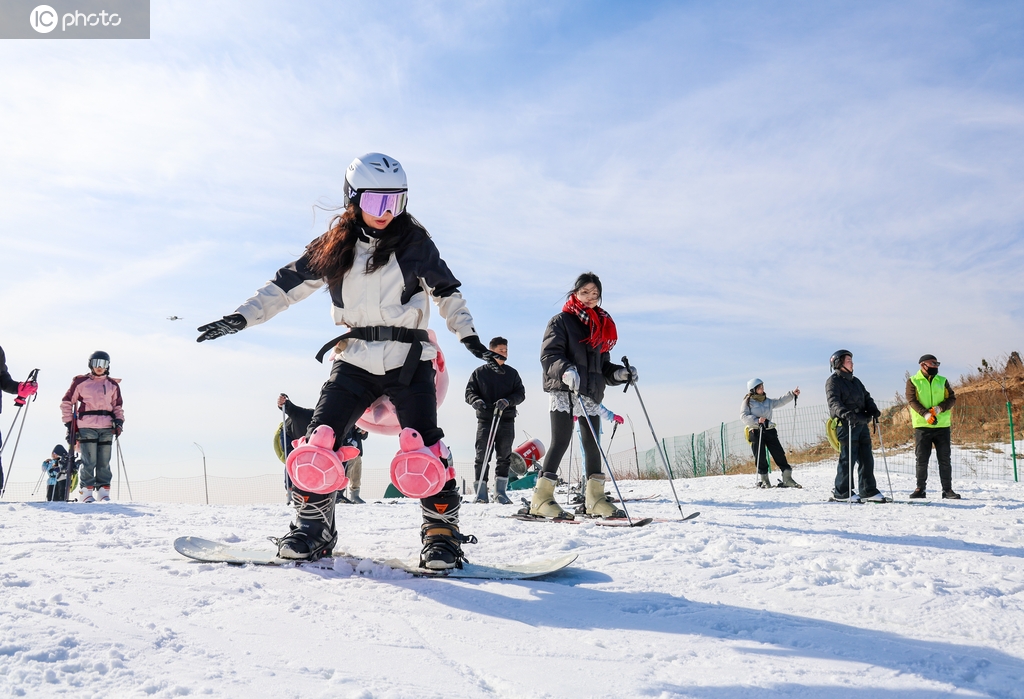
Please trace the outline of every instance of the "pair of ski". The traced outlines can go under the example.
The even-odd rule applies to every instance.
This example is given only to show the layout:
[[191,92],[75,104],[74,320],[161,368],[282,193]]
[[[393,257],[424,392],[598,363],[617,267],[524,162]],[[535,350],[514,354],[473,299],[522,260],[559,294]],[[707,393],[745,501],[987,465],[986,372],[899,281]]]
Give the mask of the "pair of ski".
[[574,518],[558,517],[553,518],[530,514],[528,505],[510,517],[521,521],[534,522],[548,522],[570,524],[580,524],[589,520],[598,526],[617,527],[641,527],[656,522],[668,522],[689,521],[694,519],[700,515],[700,511],[694,512],[679,519],[657,518],[650,517],[630,520],[623,517],[613,517],[605,518],[578,515]]
[[[191,559],[208,563],[224,563],[236,565],[284,566],[293,565],[299,567],[332,570],[336,559],[345,559],[355,570],[365,558],[357,556],[341,555],[312,562],[293,561],[279,558],[276,551],[264,551],[240,548],[196,537],[180,537],[174,541],[174,549],[182,555]],[[417,577],[507,580],[521,580],[537,578],[557,572],[567,567],[577,559],[578,554],[569,554],[563,556],[504,566],[495,566],[467,563],[461,568],[438,571],[420,568],[417,561],[404,561],[396,559],[375,560],[374,563],[395,570],[403,571]]]
[[[853,504],[901,504],[924,505],[928,504],[928,500],[895,500],[886,496],[884,500],[869,500],[871,499],[853,501],[855,502]],[[849,504],[850,500],[841,500],[830,496],[828,502],[831,502],[843,504]]]

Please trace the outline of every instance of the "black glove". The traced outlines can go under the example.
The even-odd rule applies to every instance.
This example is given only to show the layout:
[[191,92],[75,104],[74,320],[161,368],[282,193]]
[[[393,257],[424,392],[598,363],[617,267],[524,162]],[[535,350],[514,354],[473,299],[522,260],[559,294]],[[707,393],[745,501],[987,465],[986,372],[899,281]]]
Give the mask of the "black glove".
[[851,428],[855,427],[860,424],[867,424],[868,420],[866,420],[864,416],[859,414],[851,413],[846,419],[848,424]]
[[876,420],[880,418],[881,416],[881,411],[876,407],[872,409],[869,414],[872,419]]
[[197,330],[202,334],[197,338],[197,342],[215,339],[222,336],[236,333],[247,327],[247,321],[242,315],[236,313],[224,317],[220,320],[201,326]]
[[65,439],[69,446],[73,446],[72,437],[72,422],[68,421],[70,422],[63,423],[66,428],[66,434]]
[[116,436],[120,436],[123,431],[123,419],[113,419],[113,431]]
[[500,412],[506,410],[509,406],[509,401],[503,398],[498,400],[495,404],[495,408]]
[[499,374],[504,374],[504,369],[497,363],[496,358],[501,356],[485,347],[476,335],[472,335],[460,340],[474,356],[487,362],[487,367]]
[[472,402],[472,406],[477,412],[482,412],[486,410],[486,403],[482,399],[478,399]]

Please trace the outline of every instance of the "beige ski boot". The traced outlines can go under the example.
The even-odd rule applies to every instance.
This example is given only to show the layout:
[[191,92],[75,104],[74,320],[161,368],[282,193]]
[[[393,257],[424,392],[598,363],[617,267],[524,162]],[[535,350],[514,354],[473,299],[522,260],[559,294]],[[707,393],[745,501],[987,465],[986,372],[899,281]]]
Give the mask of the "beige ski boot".
[[554,495],[555,480],[544,475],[540,475],[537,479],[529,510],[530,515],[556,519],[574,519],[574,515],[565,511],[555,500]]
[[604,518],[613,517],[626,517],[625,512],[609,501],[605,492],[606,474],[599,473],[588,477],[585,490],[585,507],[587,515]]

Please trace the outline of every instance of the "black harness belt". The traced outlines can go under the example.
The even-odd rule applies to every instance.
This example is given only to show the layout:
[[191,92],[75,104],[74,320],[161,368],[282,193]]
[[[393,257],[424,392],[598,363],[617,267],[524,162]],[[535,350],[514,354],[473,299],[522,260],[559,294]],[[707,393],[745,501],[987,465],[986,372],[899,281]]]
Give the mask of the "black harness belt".
[[353,339],[358,339],[370,342],[383,341],[399,342],[409,344],[410,348],[399,375],[399,381],[404,385],[409,385],[415,372],[422,353],[422,342],[429,342],[429,336],[427,330],[388,326],[371,326],[373,327],[352,328],[346,333],[333,339],[324,345],[315,356],[320,363],[329,350],[342,340]]

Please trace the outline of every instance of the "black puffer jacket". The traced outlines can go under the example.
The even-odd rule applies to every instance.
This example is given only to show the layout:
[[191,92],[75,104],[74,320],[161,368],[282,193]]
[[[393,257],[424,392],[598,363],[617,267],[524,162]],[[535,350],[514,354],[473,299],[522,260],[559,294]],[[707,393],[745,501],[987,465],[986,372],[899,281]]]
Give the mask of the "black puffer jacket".
[[[0,390],[9,393],[16,394],[18,391],[18,382],[10,374],[7,369],[5,354],[1,346],[0,348]],[[2,411],[2,401],[0,401],[0,411]]]
[[466,387],[465,398],[466,402],[471,405],[477,400],[483,400],[486,405],[483,411],[477,410],[476,415],[479,420],[489,420],[493,418],[494,405],[496,401],[503,398],[507,400],[509,405],[502,414],[502,420],[512,419],[517,416],[516,406],[522,403],[525,399],[525,389],[517,371],[507,364],[503,364],[504,374],[498,374],[485,365],[476,368],[471,375]]
[[827,400],[831,416],[848,422],[851,417],[856,417],[858,421],[866,423],[872,418],[877,418],[881,414],[874,401],[861,381],[850,373],[840,371],[836,371],[827,380],[825,386]]
[[541,361],[543,372],[543,388],[544,392],[567,391],[568,387],[561,381],[562,374],[571,366],[575,366],[580,376],[580,393],[598,403],[603,401],[606,385],[616,386],[626,382],[614,379],[614,372],[624,367],[611,362],[607,352],[603,353],[583,341],[590,334],[587,326],[573,313],[561,312],[550,320],[545,331],[541,351]]

